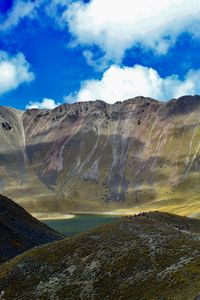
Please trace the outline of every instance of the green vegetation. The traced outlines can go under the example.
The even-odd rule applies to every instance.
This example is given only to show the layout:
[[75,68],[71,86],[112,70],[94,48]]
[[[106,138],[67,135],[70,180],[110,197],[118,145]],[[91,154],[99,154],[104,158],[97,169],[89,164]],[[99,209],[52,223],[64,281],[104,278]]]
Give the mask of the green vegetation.
[[108,299],[106,300],[120,299],[127,300],[131,299],[138,300],[144,299],[153,300],[161,299],[172,300],[193,300],[199,295],[200,287],[200,221],[165,213],[154,212],[145,213],[132,217],[124,217],[117,221],[64,240],[33,249],[15,258],[1,267],[0,274],[0,290],[3,291],[5,300],[10,299],[65,299],[72,300],[79,299],[88,300],[92,299],[97,300]]

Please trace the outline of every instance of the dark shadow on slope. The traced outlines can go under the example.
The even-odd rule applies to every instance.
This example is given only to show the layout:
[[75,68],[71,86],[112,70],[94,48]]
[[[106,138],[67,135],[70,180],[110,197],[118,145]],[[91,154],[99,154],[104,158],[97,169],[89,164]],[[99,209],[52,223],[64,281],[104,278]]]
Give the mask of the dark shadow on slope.
[[192,112],[195,110],[200,108],[200,96],[191,96],[187,95],[189,96],[184,96],[177,99],[174,99],[170,101],[166,104],[165,108],[163,111],[166,117],[174,116],[179,115],[184,115]]
[[63,236],[50,228],[33,217],[17,204],[11,200],[1,195],[0,196],[0,263],[1,263],[31,248],[39,245],[51,242],[55,240],[59,240],[63,238]]

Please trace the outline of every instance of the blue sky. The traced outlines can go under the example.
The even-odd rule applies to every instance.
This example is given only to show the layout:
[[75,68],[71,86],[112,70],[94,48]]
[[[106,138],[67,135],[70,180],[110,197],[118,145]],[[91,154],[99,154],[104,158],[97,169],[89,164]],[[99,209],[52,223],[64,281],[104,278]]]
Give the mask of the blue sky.
[[21,109],[27,107],[52,108],[61,103],[101,99],[111,103],[140,95],[147,96],[165,101],[186,94],[200,94],[200,33],[199,28],[200,16],[200,4],[195,0],[165,0],[161,2],[157,0],[141,0],[139,5],[135,0],[121,0],[117,2],[113,0],[73,1],[69,0],[37,0],[33,1],[17,0],[0,0],[0,105],[12,106]]

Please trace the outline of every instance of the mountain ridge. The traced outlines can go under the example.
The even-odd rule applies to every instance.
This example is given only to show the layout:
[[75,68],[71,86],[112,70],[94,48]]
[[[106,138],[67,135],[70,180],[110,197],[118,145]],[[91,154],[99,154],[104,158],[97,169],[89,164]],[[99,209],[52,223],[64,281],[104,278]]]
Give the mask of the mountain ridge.
[[78,106],[85,103],[88,104],[103,103],[109,106],[114,106],[118,104],[129,103],[133,101],[136,103],[137,103],[137,101],[141,102],[141,100],[147,101],[151,101],[160,103],[164,105],[166,105],[172,102],[179,101],[180,101],[185,98],[191,98],[200,97],[200,95],[196,94],[197,95],[191,95],[187,94],[189,95],[184,95],[180,97],[170,99],[166,101],[161,100],[143,96],[137,96],[132,98],[128,98],[123,100],[116,100],[116,102],[112,103],[110,103],[105,100],[100,99],[84,101],[78,101],[71,103],[64,103],[60,104],[54,108],[53,109],[43,108],[29,108],[22,110],[24,109],[18,109],[11,106],[0,105],[0,109],[2,108],[6,109],[10,109],[15,111],[25,113],[23,112],[30,111],[54,111],[64,106],[69,107]]
[[200,213],[198,180],[199,172],[199,144],[200,132],[199,128],[200,96],[184,96],[165,103],[150,98],[140,97],[133,98],[113,104],[109,104],[100,100],[70,104],[64,104],[52,110],[41,110],[33,109],[22,112],[10,108],[0,107],[1,142],[0,159],[0,191],[15,200],[31,212],[102,211],[109,211],[123,209],[136,211],[156,209],[184,214]]

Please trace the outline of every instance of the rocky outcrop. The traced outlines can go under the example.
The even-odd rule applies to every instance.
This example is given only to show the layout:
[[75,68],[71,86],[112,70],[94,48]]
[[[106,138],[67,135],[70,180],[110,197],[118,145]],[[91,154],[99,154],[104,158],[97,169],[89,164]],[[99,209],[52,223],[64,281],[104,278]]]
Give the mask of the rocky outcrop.
[[53,110],[40,110],[34,109],[23,112],[4,107],[0,108],[0,124],[8,124],[13,129],[0,128],[0,191],[14,199],[30,211],[34,212],[89,211],[100,211],[131,208],[137,211],[149,209],[157,209],[189,215],[200,212],[199,200],[200,187],[199,183],[200,177],[200,96],[185,96],[165,103],[148,98],[138,97],[110,105],[100,100],[61,105]]
[[11,130],[12,128],[12,127],[9,123],[5,121],[6,122],[2,122],[1,124],[3,129],[6,130]]
[[63,237],[62,235],[51,229],[49,227],[35,219],[22,208],[11,200],[1,195],[0,196],[0,263],[4,262],[9,259],[29,249],[39,245],[62,239]]
[[159,299],[193,300],[199,298],[200,284],[200,274],[199,270],[200,258],[200,221],[159,212],[151,212],[132,217],[125,217],[115,223],[102,226],[80,235],[28,251],[3,265],[0,270],[0,293],[3,299],[43,299],[74,300],[81,299],[88,300],[92,299],[97,300],[108,299],[106,300],[120,299],[124,300]]

